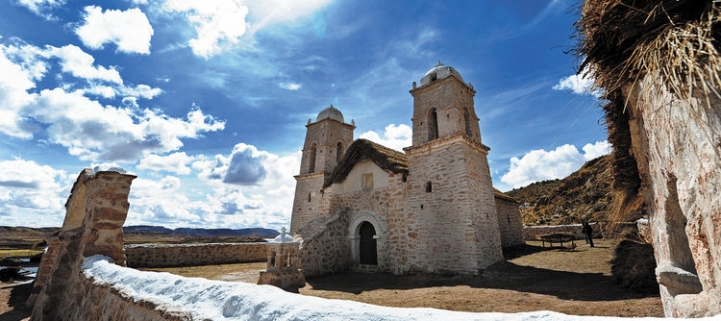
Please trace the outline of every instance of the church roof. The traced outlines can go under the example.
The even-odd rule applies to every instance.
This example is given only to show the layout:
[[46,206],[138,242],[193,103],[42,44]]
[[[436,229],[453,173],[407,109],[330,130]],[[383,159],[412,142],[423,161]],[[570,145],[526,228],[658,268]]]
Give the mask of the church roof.
[[439,61],[437,65],[432,68],[422,77],[421,81],[421,85],[425,85],[430,83],[438,79],[445,78],[452,75],[456,76],[463,83],[463,79],[459,72],[454,68],[450,66],[446,66]]
[[[356,139],[350,146],[331,174],[324,181],[323,188],[326,188],[335,183],[342,182],[358,162],[364,159],[369,159],[384,170],[396,173],[408,173],[408,160],[406,154],[365,139]],[[493,187],[493,193],[494,197],[508,201],[518,203],[517,200]]]
[[494,197],[502,199],[516,203],[519,201],[495,188],[493,188],[493,191]]
[[396,173],[408,173],[408,163],[407,156],[403,153],[373,142],[365,139],[358,139],[351,144],[343,157],[330,175],[324,182],[323,189],[335,183],[343,181],[352,169],[360,160],[369,159],[384,170]]
[[330,106],[321,111],[316,118],[316,121],[320,121],[329,118],[337,121],[343,124],[344,120],[344,119],[343,115],[340,110],[336,109],[333,105],[330,105]]

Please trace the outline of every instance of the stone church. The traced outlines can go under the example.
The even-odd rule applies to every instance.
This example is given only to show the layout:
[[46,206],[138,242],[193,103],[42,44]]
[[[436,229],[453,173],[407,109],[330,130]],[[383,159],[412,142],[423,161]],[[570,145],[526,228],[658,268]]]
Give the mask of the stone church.
[[475,274],[492,264],[503,260],[502,248],[523,243],[519,204],[513,199],[493,188],[487,157],[490,149],[482,143],[479,125],[474,106],[475,91],[454,68],[440,63],[423,75],[419,86],[414,82],[410,92],[414,100],[412,120],[412,145],[400,152],[367,140],[353,138],[354,122],[346,123],[341,111],[331,106],[320,112],[314,122],[308,122],[299,175],[295,176],[297,182],[293,206],[290,232],[301,239],[301,257],[304,274],[309,276],[333,273],[351,269],[399,274],[412,273],[448,273]]

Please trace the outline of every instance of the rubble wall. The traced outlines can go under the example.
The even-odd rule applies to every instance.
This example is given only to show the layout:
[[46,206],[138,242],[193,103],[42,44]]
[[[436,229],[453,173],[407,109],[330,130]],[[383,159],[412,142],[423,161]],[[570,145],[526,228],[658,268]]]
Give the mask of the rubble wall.
[[266,260],[267,256],[267,243],[209,243],[205,244],[148,244],[126,245],[125,248],[127,266],[135,268],[148,267],[163,267],[196,266],[218,264],[226,264],[252,262],[261,262]]

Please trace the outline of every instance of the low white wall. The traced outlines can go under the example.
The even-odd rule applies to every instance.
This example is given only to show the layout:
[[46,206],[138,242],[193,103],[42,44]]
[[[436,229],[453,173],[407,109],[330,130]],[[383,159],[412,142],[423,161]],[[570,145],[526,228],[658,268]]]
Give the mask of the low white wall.
[[[290,293],[269,285],[258,285],[239,282],[212,281],[198,278],[186,278],[166,273],[144,272],[114,265],[102,257],[97,256],[86,259],[83,265],[83,273],[89,282],[83,286],[85,293],[81,312],[76,314],[76,321],[97,320],[101,319],[150,321],[159,320],[225,320],[229,321],[250,320],[262,321],[279,320],[474,320],[482,321],[509,320],[523,321],[620,320],[625,318],[566,315],[549,311],[540,311],[514,314],[504,313],[481,313],[461,312],[427,308],[391,308],[344,300],[331,300]],[[667,318],[643,318],[649,321],[671,320]],[[78,309],[75,307],[63,307],[67,309]],[[94,298],[93,293],[102,295]]]

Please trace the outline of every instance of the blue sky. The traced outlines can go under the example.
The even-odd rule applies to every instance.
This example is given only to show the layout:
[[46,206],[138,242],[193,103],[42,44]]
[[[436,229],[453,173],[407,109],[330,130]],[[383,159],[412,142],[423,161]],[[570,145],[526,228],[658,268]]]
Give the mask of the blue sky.
[[1,0],[0,9],[0,225],[61,226],[71,186],[83,168],[119,166],[138,177],[132,185],[127,225],[148,224],[170,227],[279,228],[288,225],[306,122],[331,103],[357,124],[355,135],[398,149],[411,145],[410,121],[413,103],[408,90],[431,68],[440,62],[455,67],[476,90],[475,104],[484,143],[490,147],[489,160],[495,187],[504,191],[541,180],[565,177],[590,159],[609,152],[602,115],[590,81],[575,75],[577,61],[568,51],[574,47],[573,24],[577,17],[576,0],[530,1],[234,0],[127,0],[121,1]]

